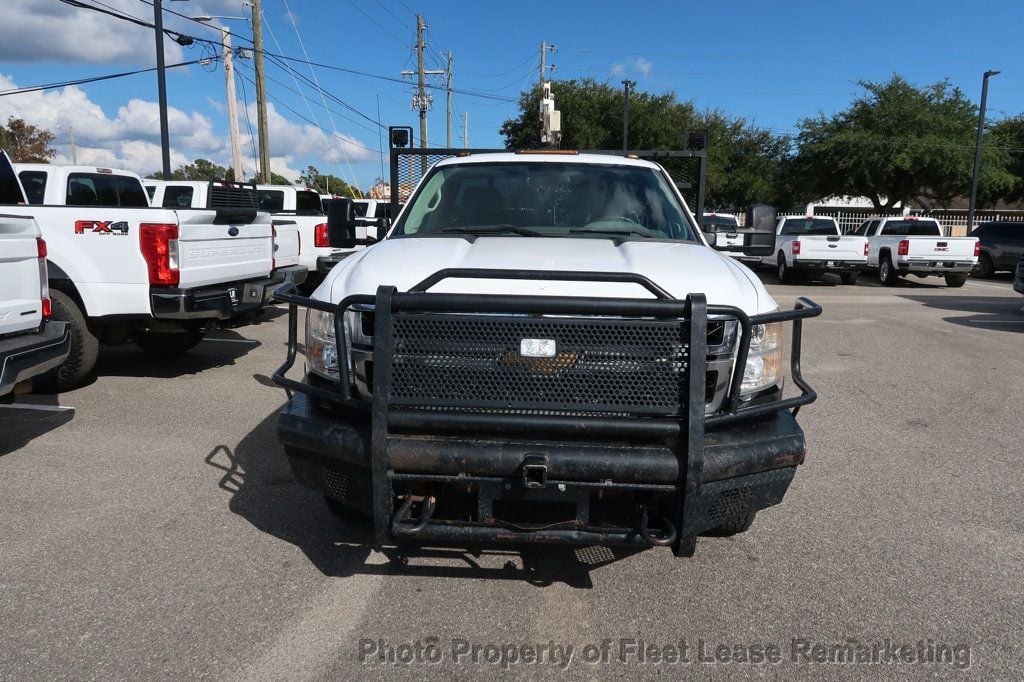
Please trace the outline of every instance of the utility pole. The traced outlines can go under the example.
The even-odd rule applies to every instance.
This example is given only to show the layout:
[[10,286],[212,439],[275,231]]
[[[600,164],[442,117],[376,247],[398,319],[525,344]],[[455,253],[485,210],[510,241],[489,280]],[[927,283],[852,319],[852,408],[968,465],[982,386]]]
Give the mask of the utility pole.
[[977,133],[974,165],[966,230],[968,234],[974,228],[974,218],[976,207],[976,196],[980,172],[982,148],[987,100],[988,81],[990,77],[1000,74],[1002,72],[989,70],[983,74],[983,80]]
[[256,80],[257,100],[257,111],[260,163],[258,178],[260,182],[266,184],[270,182],[271,173],[270,168],[270,154],[268,136],[268,129],[263,47],[261,20],[261,0],[252,0],[252,24],[255,59],[254,64]]
[[624,102],[623,125],[623,151],[628,151],[629,147],[629,101],[631,90],[636,86],[636,82],[631,80],[626,79],[621,81],[624,86]]
[[228,108],[230,144],[232,159],[233,176],[236,182],[243,182],[245,176],[241,158],[234,75],[233,68],[233,51],[231,45],[231,34],[227,27],[221,26],[222,47],[223,61],[226,84],[226,92]]
[[556,65],[547,66],[546,55],[549,50],[553,55],[557,50],[556,45],[549,45],[543,40],[540,47],[540,84],[541,98],[539,110],[539,122],[540,132],[539,137],[541,146],[556,147],[560,137],[560,112],[554,109],[554,99],[551,93],[550,84],[547,80],[547,70],[554,72]]
[[465,149],[469,149],[469,143],[468,120],[468,110],[464,114],[464,131],[463,140]]
[[447,53],[446,86],[446,119],[447,127],[446,148],[452,148],[452,122],[451,101],[452,61],[452,53],[449,49]]
[[420,127],[420,143],[421,148],[426,148],[428,140],[427,135],[427,112],[429,107],[427,99],[424,64],[424,51],[425,47],[424,34],[426,27],[425,21],[422,16],[417,14],[417,57],[419,109]]
[[168,122],[164,49],[164,33],[162,23],[162,0],[153,0],[154,14],[154,24],[156,40],[156,60],[158,83],[158,91],[161,147],[162,161],[162,173],[165,180],[171,180]]
[[73,165],[77,165],[77,153],[73,127],[69,125],[68,128],[69,138],[72,156]]

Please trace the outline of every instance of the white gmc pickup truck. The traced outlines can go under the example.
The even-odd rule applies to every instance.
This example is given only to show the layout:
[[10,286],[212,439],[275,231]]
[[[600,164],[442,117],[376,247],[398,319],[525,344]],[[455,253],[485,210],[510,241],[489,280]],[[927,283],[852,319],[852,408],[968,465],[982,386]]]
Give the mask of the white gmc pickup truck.
[[873,217],[865,221],[854,234],[867,238],[868,243],[867,268],[877,268],[882,284],[895,287],[901,276],[911,274],[921,278],[932,276],[943,276],[948,287],[962,287],[978,261],[980,246],[977,237],[944,237],[939,222],[932,218],[909,216]]
[[[643,156],[665,160],[672,152],[588,153],[542,151],[507,153],[462,152],[428,169],[384,240],[343,260],[308,299],[285,285],[274,295],[290,305],[288,355],[273,379],[294,392],[279,417],[278,434],[297,480],[323,493],[330,509],[340,514],[355,510],[372,518],[375,546],[405,542],[450,543],[492,542],[667,546],[683,557],[692,555],[698,534],[716,527],[729,534],[749,529],[756,511],[781,501],[804,455],[804,437],[794,417],[797,408],[815,399],[800,373],[801,322],[822,309],[806,299],[783,311],[749,269],[710,248],[668,171]],[[329,238],[340,248],[357,244],[358,219],[349,199],[335,199],[329,215]],[[790,375],[799,395],[783,397],[783,322],[794,322]],[[298,309],[305,308],[305,378],[287,376],[298,355]]]
[[[149,195],[151,206],[174,209],[185,208],[205,209],[234,208],[240,207],[258,209],[258,202],[254,185],[222,181],[168,181],[146,179],[144,184]],[[273,252],[274,272],[283,275],[285,281],[300,285],[306,280],[308,268],[299,264],[300,258],[301,238],[297,223],[290,219],[274,219],[273,225],[274,248]]]
[[868,254],[867,238],[855,235],[842,235],[836,220],[830,217],[802,216],[783,216],[777,222],[774,254],[762,258],[761,265],[776,266],[778,278],[781,283],[789,283],[796,272],[819,277],[826,273],[838,273],[843,284],[855,284],[860,270],[864,268]]
[[81,385],[93,371],[100,344],[116,344],[132,341],[151,354],[164,356],[182,353],[196,345],[211,326],[251,315],[263,308],[273,287],[283,282],[283,276],[273,274],[273,241],[270,217],[253,209],[229,208],[206,210],[151,208],[140,177],[132,173],[97,167],[36,164],[14,164],[32,205],[0,207],[0,212],[34,216],[47,243],[49,275],[54,319],[69,323],[72,341],[70,356],[57,373],[50,388],[61,390]]
[[[6,214],[0,210],[0,399],[10,395],[17,384],[39,376],[59,366],[67,357],[70,347],[70,334],[65,323],[52,321],[46,262],[47,250],[38,225],[32,217]],[[0,204],[25,204],[26,200],[6,153],[0,150]]]

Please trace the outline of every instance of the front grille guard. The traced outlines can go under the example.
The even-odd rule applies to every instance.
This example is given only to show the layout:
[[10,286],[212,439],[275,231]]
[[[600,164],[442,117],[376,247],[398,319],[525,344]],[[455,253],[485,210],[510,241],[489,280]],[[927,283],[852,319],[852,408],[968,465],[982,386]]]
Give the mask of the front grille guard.
[[[646,437],[678,437],[699,428],[718,427],[787,410],[795,416],[801,407],[816,400],[816,393],[801,375],[802,320],[822,314],[821,306],[801,296],[793,309],[752,316],[733,306],[707,305],[703,294],[691,294],[684,300],[675,299],[647,278],[633,273],[609,273],[452,269],[439,271],[404,293],[392,287],[380,286],[376,295],[352,295],[335,304],[300,296],[293,284],[284,284],[273,293],[275,298],[289,305],[287,359],[273,375],[274,383],[328,402],[363,411],[372,406],[353,395],[344,312],[357,305],[374,305],[375,358],[392,357],[392,315],[398,312],[467,313],[612,316],[683,320],[689,324],[690,368],[707,366],[707,317],[734,317],[741,329],[730,386],[721,410],[705,416],[705,372],[688,372],[689,387],[685,414],[679,418],[641,418],[586,417],[528,414],[492,415],[391,409],[387,402],[391,363],[375,362],[373,411],[380,405],[389,423],[412,429],[439,427],[466,431],[478,429],[484,419],[498,431],[563,430],[568,427],[580,433],[634,435]],[[765,403],[743,405],[739,392],[748,355],[752,325],[791,321],[793,325],[790,359],[791,378],[801,394]],[[581,297],[426,293],[427,289],[447,278],[514,279],[637,283],[655,295],[656,299],[616,299]],[[298,354],[298,307],[333,313],[339,356],[339,377],[332,385],[314,385],[286,377]]]

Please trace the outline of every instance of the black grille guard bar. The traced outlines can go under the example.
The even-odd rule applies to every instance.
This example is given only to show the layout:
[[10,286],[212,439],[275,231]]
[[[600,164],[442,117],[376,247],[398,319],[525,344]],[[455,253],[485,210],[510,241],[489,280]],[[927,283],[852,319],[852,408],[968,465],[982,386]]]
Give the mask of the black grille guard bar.
[[[584,297],[426,293],[422,290],[448,277],[467,277],[497,279],[550,279],[564,281],[616,281],[640,284],[657,296],[663,291],[644,277],[627,273],[608,273],[454,269],[439,271],[413,288],[421,291],[397,292],[393,287],[380,287],[376,296],[363,294],[346,297],[337,304],[327,303],[298,295],[295,285],[287,283],[275,290],[273,297],[289,305],[288,343],[286,360],[273,375],[273,380],[283,387],[333,403],[365,411],[371,408],[367,402],[353,398],[343,313],[356,304],[375,304],[377,325],[384,321],[383,311],[523,313],[532,314],[567,314],[669,318],[690,318],[691,339],[706,339],[708,315],[732,317],[740,324],[741,333],[728,395],[721,411],[708,417],[703,414],[704,399],[696,401],[702,413],[689,415],[700,419],[705,427],[715,427],[788,410],[795,416],[801,407],[816,400],[817,394],[801,375],[802,320],[822,314],[822,308],[808,298],[800,297],[793,309],[752,316],[733,306],[705,305],[703,294],[691,294],[685,299],[615,299]],[[791,376],[801,395],[756,405],[743,406],[739,396],[750,345],[751,329],[753,325],[793,321],[790,361]],[[288,378],[286,374],[294,365],[297,354],[298,306],[334,314],[335,332],[339,355],[339,377],[334,388],[316,386]],[[671,437],[680,434],[680,419],[622,419],[624,431],[632,431],[630,424],[645,435]],[[560,418],[537,415],[518,417],[513,420],[527,428],[535,428],[549,422],[553,427]],[[436,420],[425,414],[413,417],[399,410],[394,416],[423,428]],[[445,419],[453,424],[464,420],[470,429],[478,419],[471,415],[446,415]],[[691,379],[690,395],[703,397],[703,384]],[[694,366],[704,365],[706,356],[706,340],[700,346],[699,358],[694,356]],[[703,373],[691,372],[691,376],[703,379]]]

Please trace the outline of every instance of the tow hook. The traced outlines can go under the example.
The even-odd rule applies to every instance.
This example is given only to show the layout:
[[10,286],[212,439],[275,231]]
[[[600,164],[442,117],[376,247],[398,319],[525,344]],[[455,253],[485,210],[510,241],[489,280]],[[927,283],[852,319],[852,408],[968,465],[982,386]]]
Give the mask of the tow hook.
[[432,496],[425,497],[421,502],[419,517],[414,525],[404,525],[405,521],[411,520],[411,508],[414,497],[409,495],[395,514],[392,521],[391,528],[393,534],[397,536],[411,536],[417,534],[424,529],[431,519],[436,507],[436,498]]
[[663,526],[662,535],[653,535],[648,527],[648,510],[646,506],[641,507],[641,522],[638,531],[642,538],[646,541],[655,546],[668,546],[675,542],[677,536],[677,532],[674,526],[669,519],[664,516],[661,517],[661,522]]
[[523,486],[528,489],[545,488],[547,481],[547,455],[535,453],[531,453],[526,455],[523,462],[522,471]]

